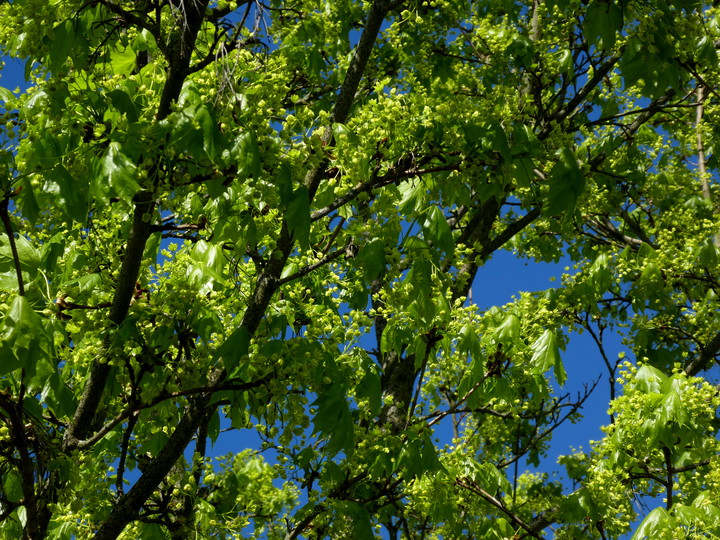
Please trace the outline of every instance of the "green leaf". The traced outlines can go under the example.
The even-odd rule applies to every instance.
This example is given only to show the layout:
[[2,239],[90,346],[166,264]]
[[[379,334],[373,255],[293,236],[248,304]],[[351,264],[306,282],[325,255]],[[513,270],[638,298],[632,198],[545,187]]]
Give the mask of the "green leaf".
[[120,76],[127,76],[132,74],[136,68],[136,52],[129,46],[125,46],[123,47],[119,47],[111,51],[109,65],[113,73]]
[[474,463],[474,475],[473,475],[475,482],[489,492],[494,493],[501,491],[511,491],[511,487],[506,477],[494,464],[488,462]]
[[296,190],[288,205],[285,215],[285,219],[289,230],[293,238],[303,250],[309,248],[309,238],[311,222],[309,193],[307,187],[303,186]]
[[543,216],[554,216],[566,213],[570,215],[574,210],[579,198],[585,189],[585,178],[580,170],[578,162],[573,152],[569,148],[565,147],[558,152],[558,160],[551,170],[548,177],[549,189],[543,200]]
[[218,153],[218,147],[221,143],[220,138],[220,134],[216,120],[208,108],[204,107],[199,107],[195,114],[194,119],[199,125],[202,133],[203,148],[208,157],[213,161]]
[[[720,507],[716,505],[717,500],[715,494],[708,491],[703,491],[692,501],[692,506],[699,509],[703,514],[706,523],[711,523],[720,524]],[[720,527],[720,525],[716,525],[713,529],[714,534],[718,534]]]
[[[21,269],[24,272],[35,273],[40,266],[42,260],[40,253],[30,242],[26,237],[22,235],[15,236],[15,242]],[[15,264],[11,248],[7,236],[3,233],[0,237],[0,271],[15,271]]]
[[229,377],[236,376],[241,359],[248,354],[250,342],[250,334],[245,326],[238,326],[226,340],[217,350],[214,356],[216,360],[221,360]]
[[111,141],[105,154],[100,162],[100,167],[98,176],[96,180],[95,189],[96,194],[103,198],[114,196],[130,201],[140,189],[136,179],[137,175],[135,165],[122,151],[120,143]]
[[35,190],[28,175],[22,179],[22,190],[19,203],[23,217],[27,219],[30,224],[35,225],[38,216],[40,212],[40,208],[35,195]]
[[513,160],[512,167],[513,176],[519,187],[527,188],[531,186],[531,183],[534,178],[534,164],[531,158],[518,158]]
[[531,372],[538,375],[544,373],[551,368],[555,368],[555,376],[559,384],[564,384],[565,380],[565,374],[559,349],[556,331],[546,329],[540,337],[535,341],[531,347],[533,354],[530,362],[532,366]]
[[75,39],[75,26],[72,19],[68,19],[58,24],[53,30],[54,36],[52,45],[49,49],[48,60],[48,66],[52,72],[58,72],[62,67],[69,56]]
[[280,165],[275,176],[275,181],[278,191],[281,204],[285,209],[292,199],[293,191],[292,168],[287,162],[280,163]]
[[622,32],[623,24],[623,11],[621,6],[612,1],[604,1],[594,0],[589,6],[585,15],[584,22],[584,27],[585,35],[589,43],[594,44],[599,48],[610,50],[614,46],[616,39],[616,33]]
[[140,522],[138,525],[138,537],[144,540],[167,540],[167,535],[162,525],[155,523],[144,523]]
[[58,164],[51,172],[48,176],[48,181],[53,182],[58,186],[61,195],[56,200],[58,205],[65,215],[74,221],[83,224],[86,222],[88,215],[88,190],[89,184],[85,178],[73,178],[63,165]]
[[685,527],[691,527],[697,525],[702,525],[706,516],[702,510],[693,506],[688,506],[680,504],[675,504],[672,508],[672,512],[676,519]]
[[666,394],[660,406],[659,414],[657,418],[659,423],[666,426],[672,422],[679,425],[683,425],[688,421],[689,416],[683,405],[681,395],[676,391],[672,390]]
[[370,408],[370,413],[373,417],[379,413],[382,403],[382,392],[380,376],[372,369],[368,369],[356,388],[356,391],[359,398],[364,398],[368,399]]
[[12,108],[15,99],[15,95],[9,89],[0,86],[0,100],[3,104],[3,108],[7,109]]
[[215,410],[211,416],[208,422],[207,427],[207,436],[213,444],[216,442],[220,432],[220,416],[218,410]]
[[589,271],[595,292],[600,294],[605,292],[611,287],[612,281],[612,274],[608,264],[608,259],[607,254],[601,253],[596,258],[589,270]]
[[4,492],[6,498],[10,503],[18,502],[23,499],[22,480],[19,474],[16,471],[12,470],[3,475],[3,480],[2,478]]
[[[2,328],[3,345],[7,345],[10,350],[21,366],[25,368],[29,383],[33,385],[46,382],[44,378],[52,373],[53,368],[49,361],[53,353],[53,347],[52,342],[45,330],[40,317],[33,309],[24,296],[16,296],[4,318]],[[2,369],[6,369],[4,359],[2,365]],[[11,367],[14,363],[11,359],[8,363]]]
[[667,531],[672,530],[675,526],[675,521],[664,508],[658,507],[653,510],[647,515],[630,540],[639,540],[648,539],[665,538]]
[[77,402],[74,395],[70,389],[61,378],[58,372],[55,371],[48,377],[42,390],[41,397],[42,401],[47,404],[57,417],[72,417],[77,405]]
[[364,279],[366,283],[370,283],[384,273],[386,269],[385,242],[382,238],[375,238],[363,246],[360,250],[354,260],[354,263],[363,270]]
[[236,181],[242,181],[249,177],[259,178],[261,170],[261,157],[260,150],[255,133],[250,131],[244,131],[234,140],[230,147],[223,151],[222,156],[223,163],[227,166],[233,166],[237,167]]
[[429,210],[422,226],[425,238],[431,243],[435,249],[448,255],[451,255],[454,249],[454,242],[451,229],[441,209],[436,206],[432,206]]
[[705,35],[699,41],[694,53],[697,63],[703,65],[712,65],[718,63],[718,56],[714,42],[714,40],[709,36]]
[[698,249],[696,255],[700,265],[710,268],[716,267],[720,259],[718,255],[718,249],[714,242],[714,238],[707,238]]
[[333,123],[332,128],[334,137],[338,139],[347,139],[347,143],[353,147],[357,147],[361,142],[359,138],[356,133],[343,124],[337,123]]
[[168,435],[162,431],[159,431],[155,433],[138,448],[139,455],[148,454],[152,457],[156,457],[166,445],[168,441]]
[[108,95],[114,108],[118,110],[122,114],[126,115],[127,119],[133,123],[138,121],[138,112],[129,94],[124,89],[117,88],[108,93]]
[[329,438],[326,450],[330,458],[342,450],[351,450],[354,443],[354,425],[351,414],[345,395],[345,390],[342,384],[337,383],[328,385],[319,392],[317,399],[311,404],[318,409],[313,418],[314,432]]
[[667,379],[666,375],[656,368],[648,364],[644,364],[639,367],[635,375],[628,384],[635,389],[647,393],[660,393],[662,390],[662,386]]
[[515,313],[509,313],[505,318],[500,326],[496,328],[494,335],[497,342],[500,343],[508,350],[512,348],[520,338],[520,319]]
[[533,42],[526,35],[520,35],[506,48],[505,53],[513,58],[517,66],[524,68],[529,68],[532,63],[535,50]]

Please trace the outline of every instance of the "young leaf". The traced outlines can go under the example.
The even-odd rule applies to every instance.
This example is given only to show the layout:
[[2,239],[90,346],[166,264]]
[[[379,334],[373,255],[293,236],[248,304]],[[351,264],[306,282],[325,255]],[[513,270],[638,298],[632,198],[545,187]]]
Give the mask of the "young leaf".
[[436,206],[434,206],[429,209],[423,224],[423,230],[425,238],[430,241],[435,249],[448,255],[451,255],[454,249],[454,242],[451,230],[441,209]]
[[363,269],[364,278],[366,283],[370,283],[384,273],[386,269],[385,242],[382,238],[375,238],[363,246],[358,253],[354,261],[356,265]]
[[345,390],[342,384],[331,384],[319,392],[317,399],[311,404],[318,409],[313,419],[314,433],[319,433],[329,438],[326,450],[329,456],[333,456],[342,450],[351,450],[354,440],[354,426],[348,404],[345,395]]
[[657,507],[649,513],[632,536],[631,540],[639,540],[659,538],[663,538],[666,532],[672,530],[675,525],[675,520],[663,507]]
[[558,154],[558,160],[551,170],[548,178],[549,190],[545,196],[543,203],[543,215],[554,216],[565,213],[571,214],[574,210],[580,196],[585,188],[585,178],[580,169],[576,157],[569,148],[563,147]]
[[289,203],[285,214],[285,218],[290,232],[293,238],[302,249],[307,249],[309,245],[309,238],[311,221],[310,214],[310,209],[309,192],[304,186],[297,189]]
[[622,32],[623,24],[623,8],[614,2],[610,2],[594,0],[588,7],[584,20],[584,29],[588,42],[604,49],[609,50],[614,46],[616,39],[616,33]]
[[531,347],[533,354],[531,361],[532,368],[531,372],[538,375],[544,373],[551,368],[555,368],[555,377],[562,386],[565,380],[565,374],[558,346],[556,331],[546,329],[540,337],[535,341]]
[[221,346],[217,350],[215,354],[215,358],[221,360],[229,376],[235,375],[242,357],[248,354],[250,342],[250,334],[245,326],[240,326],[231,333],[231,334]]

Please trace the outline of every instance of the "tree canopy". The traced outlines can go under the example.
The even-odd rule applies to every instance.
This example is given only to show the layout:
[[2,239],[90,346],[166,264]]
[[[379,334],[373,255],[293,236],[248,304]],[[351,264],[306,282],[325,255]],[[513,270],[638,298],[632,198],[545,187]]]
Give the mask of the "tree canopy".
[[[0,88],[4,104],[0,158],[0,536],[36,539],[339,538],[619,538],[710,538],[720,534],[720,475],[717,368],[720,349],[719,229],[715,146],[720,140],[719,10],[715,3],[686,0],[293,0],[18,0],[0,4],[2,54],[25,61],[26,88]],[[606,373],[610,416],[602,439],[558,460],[568,479],[559,482],[543,458],[557,426],[580,419],[587,394],[566,391],[593,381],[568,381],[565,366],[580,361]],[[572,268],[551,289],[520,294],[509,304],[481,310],[473,301],[497,285],[482,278],[500,249],[531,261],[571,261]],[[261,445],[218,457],[211,445],[246,429],[256,433]],[[596,346],[580,359],[564,353],[569,338],[584,331]],[[608,354],[606,341],[611,333],[624,341],[620,356]]]

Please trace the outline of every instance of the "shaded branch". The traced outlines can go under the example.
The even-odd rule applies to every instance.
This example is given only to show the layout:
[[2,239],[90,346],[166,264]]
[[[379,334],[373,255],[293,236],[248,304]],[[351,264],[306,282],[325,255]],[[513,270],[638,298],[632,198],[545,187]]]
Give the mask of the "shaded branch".
[[718,332],[705,346],[700,348],[700,353],[695,355],[685,367],[685,373],[689,376],[695,376],[701,371],[708,368],[708,364],[717,356],[720,351],[720,332]]
[[[148,215],[154,210],[155,204],[149,192],[140,192],[135,198],[135,207],[132,227],[123,258],[108,319],[113,326],[118,327],[126,318],[132,298],[135,292],[145,246],[150,234],[150,220]],[[67,451],[76,447],[79,440],[86,439],[92,429],[94,417],[99,406],[110,371],[110,364],[104,359],[93,362],[90,368],[90,373],[71,423],[63,438],[63,450]]]
[[6,193],[0,202],[0,219],[2,220],[11,250],[13,260],[13,264],[16,274],[18,285],[18,292],[19,296],[25,296],[25,290],[23,281],[21,263],[15,239],[9,214],[9,199],[18,192]]
[[110,0],[96,0],[94,4],[100,4],[113,14],[118,15],[127,26],[131,26],[133,25],[146,30],[154,37],[156,42],[161,49],[162,50],[163,43],[161,31],[156,20],[156,24],[152,24],[148,21],[152,21],[147,17],[142,17],[137,15],[132,12],[124,10],[120,5]]
[[[350,62],[337,98],[330,116],[330,123],[327,127],[322,137],[323,145],[332,147],[332,123],[345,123],[370,56],[382,24],[392,4],[389,0],[375,0],[372,4],[361,35]],[[327,158],[307,174],[304,183],[308,189],[311,201],[313,199],[327,166]]]
[[128,523],[137,519],[140,508],[149,496],[167,475],[192,439],[201,422],[208,414],[207,405],[210,398],[210,394],[203,394],[191,400],[185,413],[159,454],[149,463],[143,473],[128,493],[122,495],[113,507],[109,516],[102,524],[94,536],[94,540],[115,540]]

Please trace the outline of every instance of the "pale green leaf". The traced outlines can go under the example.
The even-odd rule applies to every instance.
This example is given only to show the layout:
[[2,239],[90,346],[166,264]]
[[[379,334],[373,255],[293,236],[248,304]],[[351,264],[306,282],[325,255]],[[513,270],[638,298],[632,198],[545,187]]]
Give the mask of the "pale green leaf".
[[565,374],[560,353],[556,331],[546,329],[540,337],[535,341],[531,347],[533,354],[531,359],[532,373],[536,374],[540,374],[544,373],[551,368],[555,368],[555,377],[562,386],[565,380]]
[[675,525],[675,521],[663,507],[657,507],[649,513],[635,532],[630,540],[638,540],[664,538],[666,532],[673,529]]
[[289,230],[293,238],[302,249],[307,249],[309,242],[309,237],[311,221],[310,214],[310,203],[308,189],[304,186],[297,189],[289,203],[285,214],[285,218]]

